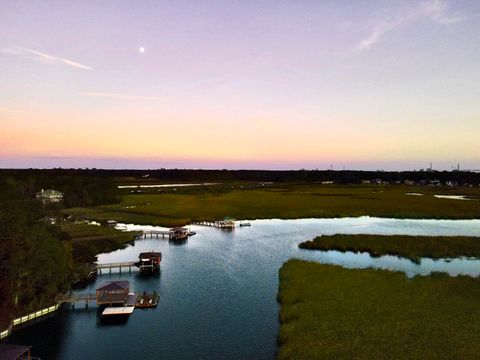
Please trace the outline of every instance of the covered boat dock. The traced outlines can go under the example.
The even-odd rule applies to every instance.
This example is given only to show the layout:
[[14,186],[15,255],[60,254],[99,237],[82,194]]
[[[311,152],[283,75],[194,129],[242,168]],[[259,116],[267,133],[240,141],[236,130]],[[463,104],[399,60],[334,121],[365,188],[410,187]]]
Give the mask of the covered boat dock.
[[38,359],[31,356],[31,346],[18,345],[8,344],[0,344],[0,360],[29,360]]

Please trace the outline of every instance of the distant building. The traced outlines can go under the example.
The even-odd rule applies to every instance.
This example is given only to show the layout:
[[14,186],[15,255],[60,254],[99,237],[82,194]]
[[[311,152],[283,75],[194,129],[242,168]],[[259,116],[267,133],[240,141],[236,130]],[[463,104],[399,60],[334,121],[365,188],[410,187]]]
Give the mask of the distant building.
[[36,194],[36,198],[42,201],[42,203],[46,204],[51,203],[60,203],[63,199],[63,193],[59,191],[51,189],[47,189],[47,190],[42,189],[41,191]]
[[446,181],[446,185],[450,187],[457,187],[458,185],[458,181]]
[[40,222],[42,222],[48,225],[53,225],[57,223],[57,218],[49,216],[46,216],[41,219],[40,218]]
[[362,180],[362,184],[371,184],[371,181],[369,180]]
[[405,180],[404,183],[406,185],[411,185],[409,186],[414,185],[416,184],[415,181],[411,180]]

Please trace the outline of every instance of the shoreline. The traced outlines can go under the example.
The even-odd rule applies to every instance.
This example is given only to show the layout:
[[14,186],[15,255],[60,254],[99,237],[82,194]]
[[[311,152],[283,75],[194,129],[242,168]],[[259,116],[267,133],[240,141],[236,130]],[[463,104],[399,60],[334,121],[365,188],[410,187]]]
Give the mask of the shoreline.
[[[380,216],[366,214],[357,216],[343,215],[336,216],[314,217],[309,216],[305,217],[255,217],[257,218],[244,217],[235,221],[273,221],[278,220],[282,221],[299,220],[322,220],[353,219],[366,218],[388,220],[403,220],[407,221],[411,220],[420,221],[480,221],[480,217],[424,217]],[[138,221],[126,221],[116,218],[115,220],[119,223],[130,225],[134,225],[149,226],[169,228],[180,226],[186,227],[193,226],[192,221],[217,221],[222,219],[208,218],[210,219],[193,220],[189,222],[182,223],[174,222],[170,223],[161,222],[157,223]],[[97,221],[104,221],[107,219],[112,219],[109,217],[93,217],[88,220]]]

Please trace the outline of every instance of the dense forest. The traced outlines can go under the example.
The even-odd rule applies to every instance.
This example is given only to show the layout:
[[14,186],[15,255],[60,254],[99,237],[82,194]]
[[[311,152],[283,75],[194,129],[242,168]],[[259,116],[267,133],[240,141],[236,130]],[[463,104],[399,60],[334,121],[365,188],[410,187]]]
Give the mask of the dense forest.
[[36,192],[43,188],[54,188],[65,192],[64,206],[86,206],[116,201],[116,188],[109,178],[66,174],[62,173],[56,174],[35,171],[15,174],[0,173],[0,295],[0,324],[2,329],[12,317],[51,303],[57,293],[68,290],[74,277],[75,266],[68,234],[62,232],[58,226],[50,225],[41,220],[53,210],[35,199]]
[[45,214],[41,203],[22,194],[10,182],[0,181],[0,292],[2,296],[0,300],[1,317],[0,321],[3,325],[12,316],[50,302],[57,292],[67,290],[70,284],[72,266],[70,245],[61,235],[57,229],[46,225],[39,221]]
[[43,189],[54,189],[64,193],[63,203],[63,207],[90,206],[112,203],[117,201],[118,191],[111,178],[106,176],[101,175],[94,171],[80,170],[0,170],[0,181],[6,182],[10,182],[20,194],[30,198],[34,198],[37,192]]

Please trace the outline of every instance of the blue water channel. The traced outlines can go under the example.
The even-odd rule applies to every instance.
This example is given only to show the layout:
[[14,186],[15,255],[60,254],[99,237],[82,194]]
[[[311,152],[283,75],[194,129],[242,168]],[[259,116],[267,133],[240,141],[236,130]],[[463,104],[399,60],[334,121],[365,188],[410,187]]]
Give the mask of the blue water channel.
[[[101,319],[97,308],[91,304],[87,310],[80,302],[73,310],[67,306],[50,318],[15,332],[8,342],[33,345],[33,354],[44,359],[105,359],[274,359],[277,347],[276,340],[279,328],[278,315],[279,307],[276,300],[278,289],[278,270],[287,259],[297,258],[354,268],[372,267],[405,272],[406,276],[427,275],[434,271],[446,272],[454,276],[460,274],[480,276],[480,261],[468,259],[423,259],[419,264],[393,256],[373,258],[366,254],[311,251],[298,249],[298,243],[318,236],[338,233],[359,234],[451,235],[480,236],[480,220],[406,220],[360,217],[331,219],[265,220],[251,221],[252,227],[239,227],[229,232],[213,228],[190,226],[197,234],[181,245],[176,245],[165,239],[143,239],[124,249],[99,255],[99,262],[135,261],[140,252],[153,250],[163,252],[161,271],[158,276],[142,276],[136,271],[100,275],[94,283],[79,291],[92,292],[102,282],[113,280],[129,280],[136,292],[158,290],[161,296],[157,309],[137,310],[125,321],[104,323]],[[127,225],[130,230],[163,229],[158,227]]]

